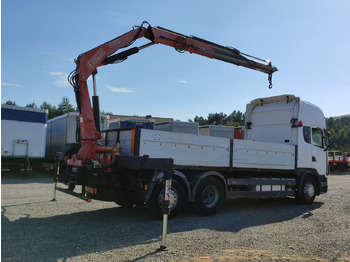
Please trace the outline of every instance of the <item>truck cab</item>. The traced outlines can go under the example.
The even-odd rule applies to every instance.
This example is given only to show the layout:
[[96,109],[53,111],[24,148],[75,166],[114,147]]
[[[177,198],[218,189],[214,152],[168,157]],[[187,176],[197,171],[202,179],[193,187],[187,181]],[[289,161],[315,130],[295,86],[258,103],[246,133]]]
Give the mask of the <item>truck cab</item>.
[[327,157],[328,139],[325,122],[325,118],[321,109],[313,104],[300,100],[300,98],[293,95],[283,95],[265,98],[261,98],[253,100],[247,105],[245,118],[246,126],[245,139],[248,140],[278,143],[292,145],[296,147],[296,170],[303,170],[305,169],[312,170],[319,175],[327,175],[328,171],[328,161]]

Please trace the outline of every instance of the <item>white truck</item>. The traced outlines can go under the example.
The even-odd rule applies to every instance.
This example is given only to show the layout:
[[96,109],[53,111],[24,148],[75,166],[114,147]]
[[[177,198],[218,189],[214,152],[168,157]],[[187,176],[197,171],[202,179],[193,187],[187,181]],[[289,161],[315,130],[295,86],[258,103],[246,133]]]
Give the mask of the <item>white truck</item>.
[[[57,189],[89,201],[93,199],[108,201],[113,201],[122,206],[132,206],[136,204],[146,204],[151,213],[157,215],[163,214],[165,226],[170,208],[170,214],[175,215],[189,202],[201,214],[209,215],[217,212],[224,200],[229,198],[248,197],[256,198],[294,196],[302,203],[312,203],[317,195],[327,191],[327,150],[328,140],[323,112],[316,106],[305,102],[292,95],[287,95],[253,100],[246,107],[244,139],[235,139],[213,136],[216,132],[208,132],[212,135],[201,136],[198,131],[185,133],[173,132],[170,124],[168,131],[135,128],[100,131],[99,118],[99,99],[96,93],[96,80],[97,68],[123,61],[144,49],[157,44],[173,47],[180,53],[187,52],[222,61],[266,73],[269,81],[269,88],[272,88],[272,74],[278,70],[269,61],[245,54],[234,48],[224,46],[193,36],[188,36],[143,22],[140,26],[118,37],[79,55],[76,61],[76,69],[69,75],[69,81],[73,86],[80,115],[81,139],[79,143],[67,144],[61,155],[56,182],[68,184],[68,189],[54,187]],[[146,44],[115,53],[119,50],[131,46],[138,38],[145,38],[150,41]],[[92,105],[86,80],[92,75],[93,88]],[[73,192],[76,185],[82,186],[81,193]]]
[[[59,190],[89,201],[96,199],[106,201],[113,201],[122,206],[132,206],[138,203],[146,205],[152,214],[159,215],[163,214],[163,233],[161,249],[166,246],[166,231],[169,212],[173,215],[180,211],[186,203],[191,203],[198,212],[207,215],[217,212],[224,199],[240,197],[267,197],[296,196],[301,203],[312,203],[316,195],[327,191],[327,138],[323,113],[319,108],[290,95],[253,100],[247,107],[245,140],[210,136],[200,136],[198,130],[194,134],[135,128],[100,131],[99,118],[99,98],[96,91],[96,68],[121,62],[147,48],[157,44],[173,47],[180,53],[196,54],[268,74],[269,88],[272,88],[272,74],[279,70],[268,60],[264,60],[241,52],[234,48],[221,45],[193,36],[188,36],[160,27],[154,27],[145,21],[141,25],[122,35],[79,55],[75,61],[76,67],[68,77],[75,93],[77,105],[80,113],[81,139],[79,143],[67,144],[63,150],[57,170],[54,198]],[[117,51],[131,46],[139,38],[147,38],[148,43],[116,53]],[[93,89],[92,104],[90,98],[87,80],[92,76]],[[57,182],[68,184],[68,189],[57,188]],[[81,186],[81,193],[74,192],[76,184]]]
[[[175,171],[173,175],[170,202],[171,214],[175,214],[181,210],[186,203],[191,203],[199,213],[209,215],[217,212],[224,200],[232,198],[262,198],[295,196],[300,203],[309,204],[313,202],[316,195],[327,192],[327,175],[328,169],[327,152],[328,138],[325,126],[325,119],[321,109],[292,95],[283,95],[272,97],[255,99],[247,105],[245,117],[246,125],[244,139],[232,139],[183,133],[141,129],[104,131],[100,144],[110,146],[119,144],[121,154],[125,156],[134,156],[154,158],[173,158]],[[163,176],[161,172],[154,177],[153,183],[147,185],[148,193],[146,201],[156,214],[162,202],[163,188],[156,183]],[[122,204],[131,205],[137,202],[135,198],[130,198],[128,203],[124,198]],[[126,178],[125,184],[132,185],[132,179]]]
[[13,170],[18,170],[22,168],[27,169],[31,166],[35,167],[40,165],[45,156],[46,130],[47,127],[48,111],[43,109],[39,109],[15,106],[11,105],[1,105],[1,152],[2,168],[9,168]]

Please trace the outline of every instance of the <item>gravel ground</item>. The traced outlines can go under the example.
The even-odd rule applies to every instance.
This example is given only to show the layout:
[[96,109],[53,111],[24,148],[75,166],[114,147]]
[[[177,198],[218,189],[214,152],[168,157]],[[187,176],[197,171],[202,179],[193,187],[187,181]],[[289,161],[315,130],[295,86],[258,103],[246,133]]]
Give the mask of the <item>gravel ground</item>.
[[50,201],[53,197],[53,184],[49,175],[44,173],[31,173],[27,176],[2,172],[1,201],[2,210],[1,229],[1,261],[201,261],[350,261],[350,173],[332,173],[329,177],[329,192],[316,198],[312,205],[296,205],[293,198],[262,200],[228,200],[218,214],[210,217],[201,217],[188,210],[169,221],[167,241],[168,251],[156,251],[160,245],[162,230],[162,221],[150,219],[142,208],[122,208],[113,203],[95,201],[89,203],[57,191],[57,202]]

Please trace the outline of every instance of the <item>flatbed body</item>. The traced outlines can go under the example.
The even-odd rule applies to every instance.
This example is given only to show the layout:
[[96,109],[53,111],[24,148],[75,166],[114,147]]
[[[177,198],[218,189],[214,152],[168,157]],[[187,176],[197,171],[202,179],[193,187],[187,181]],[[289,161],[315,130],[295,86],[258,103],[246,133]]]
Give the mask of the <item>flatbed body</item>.
[[282,170],[295,171],[296,163],[295,159],[296,151],[295,146],[268,142],[223,138],[162,131],[144,129],[134,130],[114,130],[106,131],[107,139],[101,141],[104,145],[111,146],[117,143],[118,132],[120,139],[120,151],[122,155],[148,156],[151,158],[174,158],[175,169],[187,169],[191,168],[196,169],[202,168],[207,169],[258,169],[273,170],[277,171]]

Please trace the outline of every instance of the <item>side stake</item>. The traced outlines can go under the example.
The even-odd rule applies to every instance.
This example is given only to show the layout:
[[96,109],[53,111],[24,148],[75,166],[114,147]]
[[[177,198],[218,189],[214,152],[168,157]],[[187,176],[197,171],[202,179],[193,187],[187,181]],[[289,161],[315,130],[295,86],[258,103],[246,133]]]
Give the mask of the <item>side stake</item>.
[[164,185],[164,196],[162,208],[163,214],[163,231],[161,245],[159,249],[157,250],[163,251],[167,249],[166,240],[167,235],[168,217],[170,213],[170,195],[171,185],[171,181],[170,179],[166,179]]
[[58,179],[60,166],[59,165],[58,163],[57,167],[56,178],[54,180],[55,183],[54,188],[53,199],[50,201],[56,201],[56,192]]

